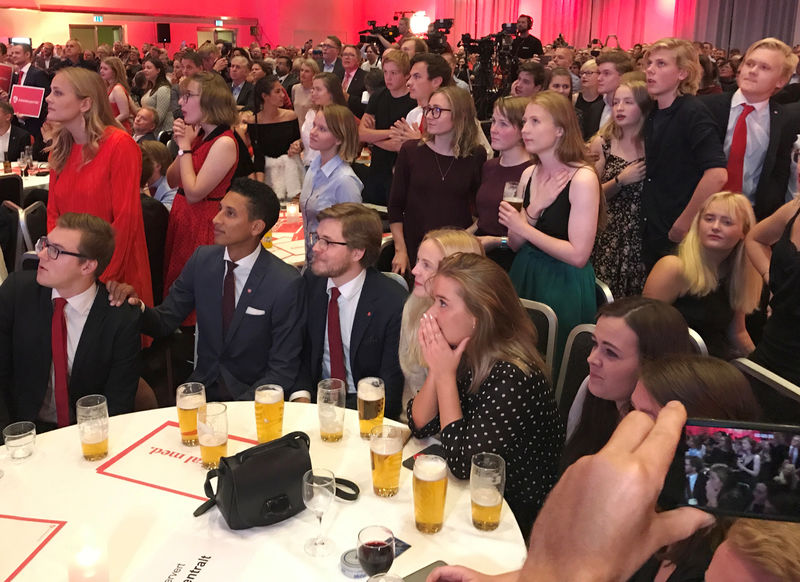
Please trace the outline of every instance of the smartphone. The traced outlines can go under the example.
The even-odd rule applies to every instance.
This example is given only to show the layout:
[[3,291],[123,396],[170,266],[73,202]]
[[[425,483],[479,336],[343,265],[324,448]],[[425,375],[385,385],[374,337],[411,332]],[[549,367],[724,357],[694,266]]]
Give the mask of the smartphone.
[[425,582],[429,574],[437,567],[447,565],[447,563],[441,560],[438,560],[414,572],[403,578],[403,582]]
[[662,507],[691,506],[716,514],[784,521],[800,522],[800,426],[776,424],[698,419],[688,419],[672,465],[668,473],[659,503]]

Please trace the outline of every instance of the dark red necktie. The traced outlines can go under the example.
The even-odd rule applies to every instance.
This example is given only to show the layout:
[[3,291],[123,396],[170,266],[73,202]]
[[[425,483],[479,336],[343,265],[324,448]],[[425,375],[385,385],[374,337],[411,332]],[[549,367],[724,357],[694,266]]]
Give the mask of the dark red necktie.
[[64,427],[70,425],[68,382],[67,335],[66,321],[64,311],[66,304],[66,298],[54,298],[54,308],[51,332],[51,346],[54,371],[54,384],[53,388],[55,397],[58,427]]
[[340,323],[338,300],[341,291],[336,287],[332,287],[328,307],[327,317],[328,335],[328,342],[330,361],[330,376],[347,382]]
[[227,271],[224,280],[223,290],[222,311],[223,339],[227,334],[227,332],[232,321],[235,309],[235,281],[234,270],[237,266],[237,264],[226,259]]
[[426,116],[424,112],[423,111],[423,115],[420,121],[419,125],[419,129],[420,133],[424,134],[425,133],[426,125]]
[[756,108],[745,103],[735,125],[727,164],[728,180],[726,185],[726,189],[734,192],[741,192],[743,185],[743,170],[747,141],[747,133],[746,118]]

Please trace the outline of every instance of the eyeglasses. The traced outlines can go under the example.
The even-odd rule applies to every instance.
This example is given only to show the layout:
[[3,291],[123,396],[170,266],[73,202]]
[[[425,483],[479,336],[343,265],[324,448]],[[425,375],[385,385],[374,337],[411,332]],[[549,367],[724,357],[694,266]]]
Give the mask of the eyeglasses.
[[195,93],[188,92],[181,94],[179,100],[186,101],[191,97],[200,97],[200,93]]
[[430,115],[432,119],[439,119],[443,111],[451,112],[453,110],[446,108],[442,108],[438,106],[426,106],[422,109],[424,116]]
[[324,238],[320,237],[317,232],[310,232],[310,240],[312,247],[318,245],[320,250],[325,250],[331,245],[349,246],[347,242],[334,241]]
[[57,260],[61,254],[82,258],[88,258],[84,255],[79,253],[66,251],[52,245],[46,237],[40,237],[35,244],[35,252],[40,253],[46,248],[49,259],[53,260]]
[[592,75],[597,74],[597,71],[581,71],[580,73],[581,77],[583,75]]

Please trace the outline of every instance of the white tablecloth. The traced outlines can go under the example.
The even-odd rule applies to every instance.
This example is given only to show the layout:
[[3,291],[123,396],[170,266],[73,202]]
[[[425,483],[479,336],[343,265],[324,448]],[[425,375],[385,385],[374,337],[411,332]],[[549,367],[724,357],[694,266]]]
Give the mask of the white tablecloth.
[[[216,507],[197,519],[191,515],[201,502],[205,471],[189,459],[200,451],[180,444],[175,408],[159,409],[110,418],[110,456],[100,462],[87,462],[82,458],[76,426],[38,435],[35,455],[21,464],[11,464],[4,450],[0,452],[0,466],[6,475],[0,479],[0,532],[18,531],[22,539],[31,523],[14,521],[7,516],[66,522],[18,574],[14,581],[67,580],[68,565],[86,535],[93,536],[108,554],[111,581],[165,580],[168,574],[154,564],[168,562],[172,551],[176,558],[211,545],[215,551],[216,564],[232,574],[219,580],[329,581],[346,580],[339,570],[339,555],[356,545],[357,532],[366,525],[383,524],[412,547],[396,559],[391,571],[404,576],[438,559],[496,573],[520,567],[526,553],[522,537],[511,512],[505,506],[500,527],[493,532],[478,532],[471,524],[468,482],[449,477],[444,527],[437,535],[420,534],[414,526],[411,472],[403,467],[399,495],[388,499],[379,498],[372,492],[368,443],[360,439],[356,411],[347,411],[344,441],[326,444],[320,440],[315,404],[286,403],[284,433],[301,429],[310,435],[313,466],[331,469],[336,474],[357,482],[362,494],[356,503],[335,502],[324,518],[324,531],[336,542],[335,552],[326,558],[310,558],[303,550],[304,541],[317,534],[317,521],[307,510],[277,525],[234,532],[228,529]],[[229,434],[245,439],[256,439],[252,403],[237,402],[228,404]],[[2,534],[3,562],[24,560],[26,555],[10,555],[13,544]],[[403,458],[422,449],[427,443],[411,439],[404,449]],[[241,440],[229,440],[229,454],[251,445]]]

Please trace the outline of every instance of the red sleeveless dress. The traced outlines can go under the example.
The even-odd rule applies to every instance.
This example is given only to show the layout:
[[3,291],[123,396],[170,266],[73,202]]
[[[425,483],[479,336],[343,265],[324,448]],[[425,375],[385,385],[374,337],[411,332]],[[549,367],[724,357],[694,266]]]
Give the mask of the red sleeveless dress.
[[[120,122],[125,130],[130,134],[132,134],[132,126],[129,118],[125,120]],[[116,103],[110,100],[110,103],[113,115],[116,118],[120,113],[119,109]],[[128,93],[122,85],[118,83],[116,85],[109,87],[107,94],[110,96],[111,92],[113,91],[114,87],[118,86],[122,89],[126,96],[126,98],[130,98],[129,97]]]

